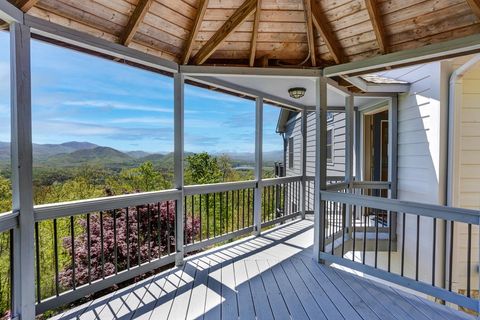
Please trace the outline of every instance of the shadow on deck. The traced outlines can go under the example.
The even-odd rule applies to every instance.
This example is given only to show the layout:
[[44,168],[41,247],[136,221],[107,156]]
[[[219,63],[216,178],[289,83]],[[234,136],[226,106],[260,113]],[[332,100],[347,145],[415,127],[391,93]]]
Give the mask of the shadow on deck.
[[312,260],[313,223],[308,220],[298,220],[263,233],[261,237],[250,237],[187,258],[183,267],[171,269],[68,311],[52,319],[282,319],[463,319],[471,318],[465,314],[421,298],[329,266],[321,265]]

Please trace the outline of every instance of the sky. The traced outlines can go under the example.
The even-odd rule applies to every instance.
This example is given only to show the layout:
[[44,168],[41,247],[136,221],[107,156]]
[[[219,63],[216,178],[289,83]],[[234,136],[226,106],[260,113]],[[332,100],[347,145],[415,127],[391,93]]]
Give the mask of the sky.
[[[32,40],[31,49],[33,142],[43,144],[50,143],[54,144],[72,141],[86,141],[124,151],[142,150],[148,152],[173,152],[173,79],[168,77],[41,42]],[[238,152],[254,152],[255,126],[255,102],[213,91],[186,85],[185,90],[185,150],[191,152],[227,153]],[[0,32],[0,141],[10,141],[9,111],[10,107],[9,68],[9,35],[5,32]],[[282,138],[275,131],[280,108],[264,105],[264,151],[283,150]]]

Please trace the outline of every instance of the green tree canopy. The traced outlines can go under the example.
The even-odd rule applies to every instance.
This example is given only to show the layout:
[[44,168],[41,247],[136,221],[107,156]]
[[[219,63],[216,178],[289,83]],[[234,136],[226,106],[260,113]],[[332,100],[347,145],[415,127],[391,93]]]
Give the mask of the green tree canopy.
[[217,183],[222,181],[223,174],[219,166],[217,159],[205,152],[201,152],[203,153],[194,154],[187,157],[186,159],[185,180],[186,184],[200,184]]

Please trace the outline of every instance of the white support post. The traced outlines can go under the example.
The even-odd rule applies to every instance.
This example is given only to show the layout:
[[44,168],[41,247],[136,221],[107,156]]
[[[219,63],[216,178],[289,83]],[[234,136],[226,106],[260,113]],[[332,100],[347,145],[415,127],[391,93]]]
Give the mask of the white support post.
[[176,215],[175,219],[176,223],[175,241],[176,253],[175,261],[177,266],[183,265],[184,255],[184,193],[183,195],[184,189],[184,76],[180,73],[176,73],[174,76],[174,170],[175,188],[182,191],[182,194],[176,205]]
[[30,58],[30,29],[24,25],[17,23],[10,24],[11,42],[11,152],[13,203],[13,210],[19,212],[19,227],[14,230],[14,247],[13,286],[13,313],[12,318],[35,319],[35,284],[34,267],[35,263],[34,244],[34,224],[32,170],[32,142],[31,109],[31,81]]
[[320,262],[320,252],[324,247],[324,227],[325,207],[321,203],[321,190],[326,190],[326,183],[327,171],[326,167],[327,161],[326,157],[327,123],[326,117],[327,113],[327,80],[323,77],[321,77],[316,80],[315,89],[316,87],[316,127],[315,170],[315,198],[314,221],[314,256],[316,260]]
[[301,215],[302,219],[305,219],[306,209],[306,203],[307,199],[306,194],[306,181],[307,175],[306,170],[307,160],[307,119],[308,113],[305,107],[302,112],[302,173],[301,171],[302,177],[301,200]]
[[[354,99],[353,95],[348,95],[350,96],[345,97],[345,107],[346,129],[346,140],[345,163],[345,181],[348,185],[348,191],[353,193],[352,189],[353,185],[354,151]],[[353,211],[352,206],[348,205],[346,208],[346,219],[345,224],[349,231],[352,224],[351,215]]]
[[254,199],[254,235],[260,235],[261,231],[261,222],[262,200],[262,189],[261,185],[263,166],[263,97],[256,97],[256,115],[255,119],[256,123],[255,130],[255,179],[257,182],[255,190]]

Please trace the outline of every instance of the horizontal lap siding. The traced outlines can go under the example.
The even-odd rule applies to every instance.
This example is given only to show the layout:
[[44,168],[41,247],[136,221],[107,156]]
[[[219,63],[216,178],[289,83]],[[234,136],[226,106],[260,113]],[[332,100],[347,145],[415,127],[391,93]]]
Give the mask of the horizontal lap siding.
[[[446,127],[442,127],[445,120],[446,105],[444,100],[441,81],[442,63],[430,63],[414,67],[396,70],[391,72],[396,79],[411,83],[410,92],[399,95],[398,116],[398,198],[402,200],[439,204],[443,201],[443,190],[442,181],[444,174],[441,157],[445,141],[442,135],[442,130],[446,130]],[[426,282],[431,282],[431,267],[432,259],[433,219],[422,217],[420,221],[420,250],[419,279]],[[416,237],[417,225],[416,216],[407,215],[405,230],[405,275],[415,278],[416,244]],[[397,232],[397,252],[401,251],[403,222],[401,213],[399,214]],[[441,263],[441,245],[443,241],[440,236],[437,236],[437,266]],[[391,265],[400,265],[400,255],[395,255]],[[441,281],[441,272],[437,269],[437,281]],[[437,224],[437,235],[441,234],[440,224]]]

